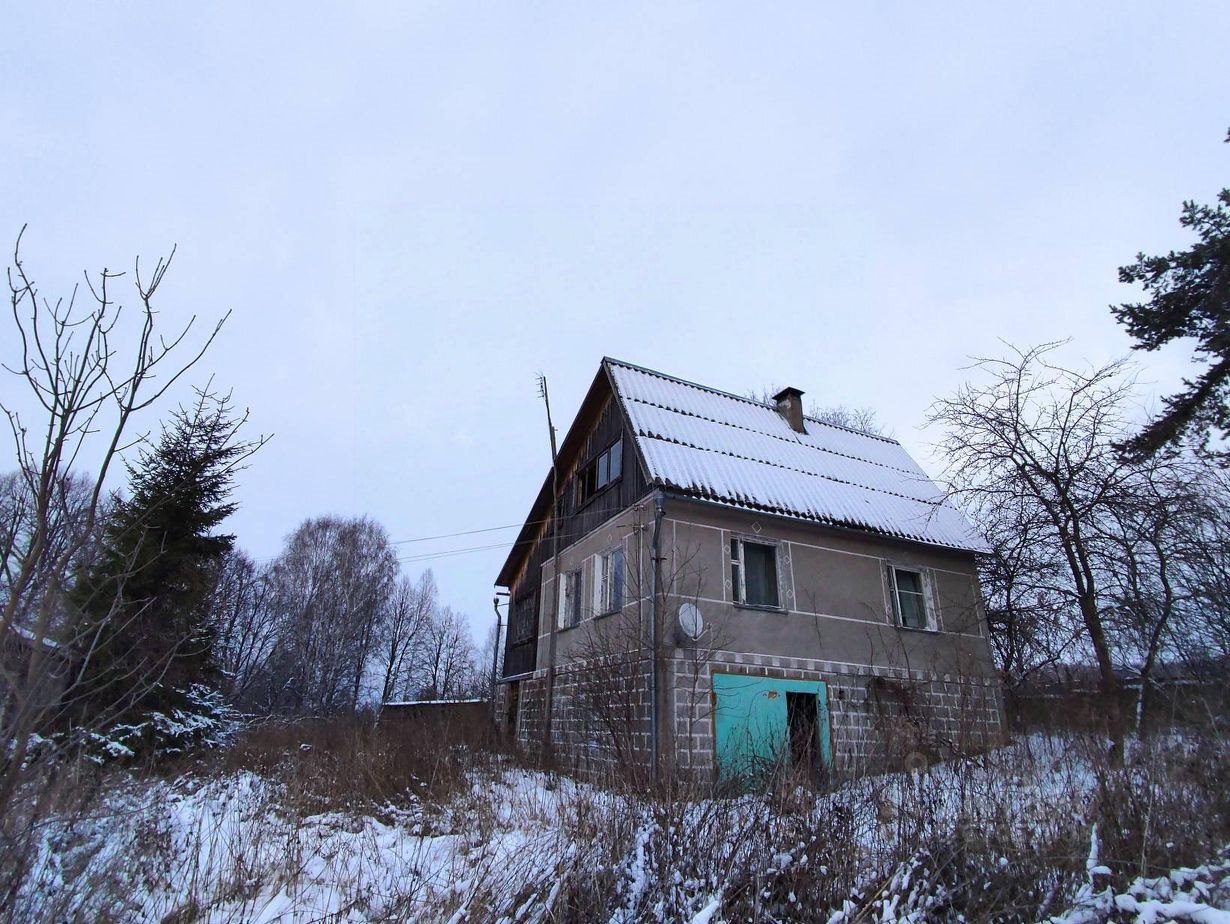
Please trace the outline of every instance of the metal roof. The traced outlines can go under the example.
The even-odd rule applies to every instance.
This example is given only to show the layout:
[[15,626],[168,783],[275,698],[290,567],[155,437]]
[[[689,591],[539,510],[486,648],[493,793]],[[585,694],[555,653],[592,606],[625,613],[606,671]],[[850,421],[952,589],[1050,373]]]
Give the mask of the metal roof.
[[805,433],[796,432],[772,406],[709,388],[607,357],[604,362],[629,421],[651,482],[686,495],[726,505],[839,526],[868,530],[903,539],[974,552],[986,551],[985,545],[963,514],[944,500],[944,495],[896,440],[804,418]]

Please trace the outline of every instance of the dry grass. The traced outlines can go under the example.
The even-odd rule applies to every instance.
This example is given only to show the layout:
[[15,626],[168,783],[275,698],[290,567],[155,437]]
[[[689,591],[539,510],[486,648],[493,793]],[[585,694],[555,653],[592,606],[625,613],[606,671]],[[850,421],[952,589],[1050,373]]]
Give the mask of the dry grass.
[[418,722],[402,720],[378,722],[373,715],[360,714],[291,722],[268,722],[247,729],[223,755],[214,772],[249,771],[286,780],[304,801],[304,811],[360,811],[425,802],[443,804],[465,786],[468,773],[501,758],[488,723],[466,719]]
[[1109,765],[1105,740],[1093,736],[1033,737],[1000,751],[957,759],[916,772],[866,777],[819,792],[802,780],[778,776],[756,791],[734,794],[694,782],[648,791],[635,773],[607,788],[585,785],[555,771],[526,767],[485,741],[482,727],[411,728],[352,717],[249,729],[226,753],[163,769],[157,776],[93,778],[93,807],[55,828],[59,876],[5,904],[13,920],[249,920],[263,915],[306,920],[491,920],[502,915],[512,922],[687,920],[708,906],[715,921],[868,921],[916,912],[919,920],[1037,921],[1061,910],[1087,881],[1091,830],[1099,831],[1099,861],[1117,884],[1212,860],[1230,840],[1230,756],[1220,740],[1175,735],[1137,743],[1125,767]]

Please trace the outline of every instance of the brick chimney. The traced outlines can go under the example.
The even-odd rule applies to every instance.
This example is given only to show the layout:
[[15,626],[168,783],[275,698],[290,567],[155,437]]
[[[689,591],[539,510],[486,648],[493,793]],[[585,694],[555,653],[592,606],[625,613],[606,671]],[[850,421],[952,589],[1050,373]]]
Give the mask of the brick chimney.
[[776,409],[795,431],[802,433],[806,432],[803,421],[802,391],[792,387],[786,387],[776,394],[774,398]]

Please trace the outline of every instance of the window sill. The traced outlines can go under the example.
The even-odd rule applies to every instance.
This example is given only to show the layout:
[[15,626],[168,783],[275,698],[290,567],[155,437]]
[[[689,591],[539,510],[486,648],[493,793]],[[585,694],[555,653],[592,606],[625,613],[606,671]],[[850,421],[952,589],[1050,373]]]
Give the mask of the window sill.
[[923,633],[936,635],[940,634],[940,629],[937,627],[926,626],[928,627],[916,627],[908,626],[897,623],[896,628],[909,632]]
[[738,602],[733,602],[733,606],[738,609],[761,612],[787,614],[789,612],[785,607],[753,604]]

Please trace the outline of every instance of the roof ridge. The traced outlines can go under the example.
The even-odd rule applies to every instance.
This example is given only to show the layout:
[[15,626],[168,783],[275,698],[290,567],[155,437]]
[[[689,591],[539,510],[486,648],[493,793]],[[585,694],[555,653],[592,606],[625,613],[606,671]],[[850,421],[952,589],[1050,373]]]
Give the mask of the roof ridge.
[[604,357],[602,362],[608,362],[674,382],[692,387],[724,397],[730,398],[764,408],[772,409],[772,405],[750,398],[719,389],[636,364],[610,357]]
[[[776,412],[776,408],[771,404],[722,390],[610,356],[604,356],[602,360],[604,364],[610,363],[680,384],[770,410]],[[900,446],[900,442],[894,438],[847,426],[824,421],[809,415],[804,415],[804,419],[822,426],[832,427],[839,430]]]

